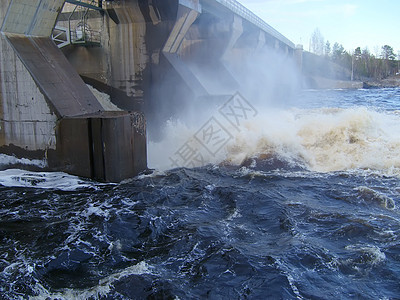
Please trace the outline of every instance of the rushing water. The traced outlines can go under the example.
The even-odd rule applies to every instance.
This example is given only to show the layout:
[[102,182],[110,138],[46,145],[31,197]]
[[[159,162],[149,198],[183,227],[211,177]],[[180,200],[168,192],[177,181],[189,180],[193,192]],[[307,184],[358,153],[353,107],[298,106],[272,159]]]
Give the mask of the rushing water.
[[395,89],[375,90],[308,91],[301,94],[301,108],[282,109],[271,114],[260,112],[235,138],[222,155],[206,166],[192,169],[182,168],[155,172],[120,184],[100,184],[60,173],[38,173],[10,170],[0,172],[0,293],[4,299],[198,299],[202,298],[219,299],[399,299],[400,292],[400,89]]

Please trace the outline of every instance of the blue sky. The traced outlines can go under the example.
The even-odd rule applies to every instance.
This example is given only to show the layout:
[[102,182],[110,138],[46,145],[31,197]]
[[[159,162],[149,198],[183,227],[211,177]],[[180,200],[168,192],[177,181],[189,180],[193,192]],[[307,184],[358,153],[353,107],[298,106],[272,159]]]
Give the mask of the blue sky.
[[393,46],[396,56],[400,50],[400,0],[355,0],[351,1],[339,0],[237,0],[296,44],[303,44],[305,50],[309,50],[309,39],[317,26],[325,39],[329,41],[332,46],[335,41],[343,45],[345,49],[349,51],[359,46],[363,49],[367,46],[371,53],[375,54],[386,44]]

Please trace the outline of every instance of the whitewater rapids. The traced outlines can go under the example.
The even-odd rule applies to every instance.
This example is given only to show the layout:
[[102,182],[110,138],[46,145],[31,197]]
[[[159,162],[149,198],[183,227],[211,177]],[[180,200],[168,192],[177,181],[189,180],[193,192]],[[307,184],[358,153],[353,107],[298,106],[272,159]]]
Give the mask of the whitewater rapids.
[[[227,126],[229,132],[233,135],[233,139],[215,155],[203,151],[206,164],[225,164],[240,165],[250,159],[263,160],[272,158],[282,160],[291,165],[296,165],[311,171],[322,172],[342,171],[356,169],[368,169],[381,171],[390,174],[400,174],[400,157],[398,149],[400,148],[400,111],[381,111],[377,109],[365,107],[335,108],[324,107],[320,108],[303,109],[295,108],[284,110],[269,110],[259,111],[257,116],[243,123],[239,130]],[[169,121],[164,130],[165,137],[163,141],[156,143],[150,141],[149,150],[149,158],[150,166],[159,169],[170,169],[171,165],[169,159],[180,145],[191,139],[200,126],[199,125],[190,127],[179,121]]]

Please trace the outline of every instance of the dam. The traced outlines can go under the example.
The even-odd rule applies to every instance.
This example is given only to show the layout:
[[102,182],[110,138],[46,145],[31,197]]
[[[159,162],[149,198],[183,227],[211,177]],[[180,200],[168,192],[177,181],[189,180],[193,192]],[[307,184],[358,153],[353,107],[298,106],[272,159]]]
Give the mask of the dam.
[[61,171],[106,182],[117,182],[134,176],[147,169],[147,137],[149,129],[157,139],[157,132],[162,123],[177,112],[185,102],[194,99],[208,103],[220,101],[240,91],[240,82],[235,75],[240,71],[242,59],[263,50],[278,52],[289,57],[298,56],[298,50],[292,42],[235,0],[121,0],[117,1],[87,0],[0,0],[0,153],[44,162],[40,167],[46,170]]

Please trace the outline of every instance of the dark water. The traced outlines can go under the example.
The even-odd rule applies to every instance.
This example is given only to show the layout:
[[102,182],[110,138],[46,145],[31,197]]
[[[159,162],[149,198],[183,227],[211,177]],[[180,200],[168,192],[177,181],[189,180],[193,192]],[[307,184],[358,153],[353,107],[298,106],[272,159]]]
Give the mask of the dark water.
[[[102,185],[61,174],[14,172],[0,174],[4,186],[0,186],[0,292],[4,299],[202,299],[400,299],[400,173],[395,158],[400,156],[400,150],[394,147],[387,167],[379,169],[355,168],[321,173],[305,168],[303,164],[296,166],[276,157],[256,160],[246,166],[212,165],[195,169],[177,169],[142,177],[117,185]],[[362,105],[379,112],[381,116],[393,116],[400,107],[400,91],[395,89],[368,91],[310,91],[303,94],[302,104],[311,108],[326,106],[347,108]],[[52,183],[67,182],[60,187],[45,188],[50,178]],[[400,132],[397,140],[400,147]]]

